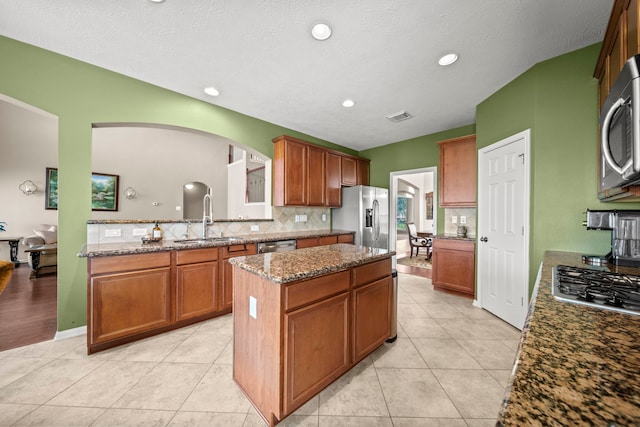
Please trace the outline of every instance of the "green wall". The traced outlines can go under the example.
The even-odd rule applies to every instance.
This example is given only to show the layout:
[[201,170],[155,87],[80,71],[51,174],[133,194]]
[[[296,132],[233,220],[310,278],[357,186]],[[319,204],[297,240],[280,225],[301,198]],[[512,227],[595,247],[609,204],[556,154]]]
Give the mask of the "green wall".
[[121,122],[158,123],[192,128],[229,138],[272,157],[273,151],[271,139],[286,134],[351,154],[357,154],[352,150],[185,96],[54,53],[0,36],[0,93],[59,116],[58,146],[59,189],[58,298],[58,331],[86,325],[86,259],[77,257],[77,253],[86,242],[86,221],[91,219],[90,190],[92,124]]
[[[389,189],[391,172],[438,166],[439,162],[439,147],[437,142],[448,139],[468,135],[475,133],[475,124],[465,126],[445,131],[366,150],[359,153],[360,156],[370,159],[370,185]],[[436,230],[444,230],[444,210],[438,207]]]
[[582,225],[585,209],[639,209],[639,203],[601,203],[597,197],[598,135],[597,80],[592,77],[601,44],[596,44],[537,64],[477,106],[477,148],[482,148],[525,129],[531,128],[531,212],[530,247],[530,285],[532,286],[545,250],[556,250],[606,255],[610,248],[610,231],[588,231]]

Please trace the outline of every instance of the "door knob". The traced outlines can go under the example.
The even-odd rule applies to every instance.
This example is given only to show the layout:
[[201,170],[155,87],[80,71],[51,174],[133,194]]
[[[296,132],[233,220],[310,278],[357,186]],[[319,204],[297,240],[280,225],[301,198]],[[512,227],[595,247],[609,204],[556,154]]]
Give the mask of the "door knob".
[[488,242],[488,238],[486,237],[481,237],[480,240],[482,242]]

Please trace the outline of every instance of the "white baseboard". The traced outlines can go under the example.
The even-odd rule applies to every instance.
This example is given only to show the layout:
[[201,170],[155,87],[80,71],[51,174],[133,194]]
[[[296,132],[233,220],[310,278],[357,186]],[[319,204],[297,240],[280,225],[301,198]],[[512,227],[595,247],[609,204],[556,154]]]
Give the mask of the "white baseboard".
[[472,305],[476,307],[482,308],[482,306],[480,302],[477,300],[475,298]]
[[57,331],[54,337],[54,340],[61,340],[75,337],[83,335],[86,335],[87,331],[87,326],[83,326],[81,327],[75,328],[62,331]]

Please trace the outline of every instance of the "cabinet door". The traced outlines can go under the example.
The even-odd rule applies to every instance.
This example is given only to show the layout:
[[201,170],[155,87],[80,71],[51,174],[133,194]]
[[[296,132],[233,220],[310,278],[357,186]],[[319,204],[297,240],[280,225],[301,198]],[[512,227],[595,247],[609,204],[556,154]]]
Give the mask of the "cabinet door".
[[439,181],[440,191],[440,206],[445,207],[472,207],[476,205],[476,158],[475,135],[468,136],[440,142],[440,162],[439,169],[440,177]]
[[232,309],[233,299],[233,266],[229,263],[228,258],[232,257],[250,255],[257,253],[257,244],[243,244],[241,245],[234,245],[222,248],[222,252],[224,259],[222,265],[222,270],[221,299],[220,310],[224,311]]
[[176,267],[177,278],[176,283],[176,320],[178,321],[213,313],[217,310],[217,292],[218,262],[214,261],[201,263],[181,265]]
[[366,356],[390,337],[392,280],[389,276],[355,289],[352,291],[353,311],[353,333],[354,337],[353,350],[353,360],[354,364]]
[[441,288],[471,295],[475,294],[475,245],[473,242],[455,241],[451,241],[440,239],[434,239],[433,254],[433,284],[435,288]]
[[326,177],[325,166],[325,149],[315,148],[317,147],[307,146],[307,196],[308,194],[307,204],[311,206],[324,206],[325,204],[326,189],[325,184]]
[[369,185],[369,181],[370,161],[358,159],[357,162],[357,185]]
[[349,293],[345,292],[329,299],[307,306],[284,315],[284,413],[290,413],[341,375],[350,367],[349,359],[348,309]]
[[347,186],[352,186],[357,185],[357,161],[355,158],[347,157],[343,156],[341,160],[342,176],[342,185]]
[[341,156],[333,153],[325,152],[326,170],[326,205],[332,207],[341,207]]
[[89,300],[90,332],[90,344],[97,344],[154,330],[171,324],[171,271],[169,267],[114,274],[107,274],[90,278]]
[[303,206],[307,204],[307,182],[307,162],[306,155],[307,151],[305,145],[285,138],[279,138],[274,143],[273,180],[274,192],[273,197],[275,206],[285,206],[289,205],[298,206]]

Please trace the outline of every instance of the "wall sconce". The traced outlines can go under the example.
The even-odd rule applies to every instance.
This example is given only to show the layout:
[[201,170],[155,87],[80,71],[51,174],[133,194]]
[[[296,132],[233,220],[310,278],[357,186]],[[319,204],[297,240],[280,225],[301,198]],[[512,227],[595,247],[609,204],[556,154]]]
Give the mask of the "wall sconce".
[[131,187],[127,187],[124,191],[124,196],[128,199],[132,199],[136,197],[136,191]]
[[19,185],[19,189],[26,195],[30,195],[34,194],[37,190],[37,186],[30,180],[26,180],[21,184]]

